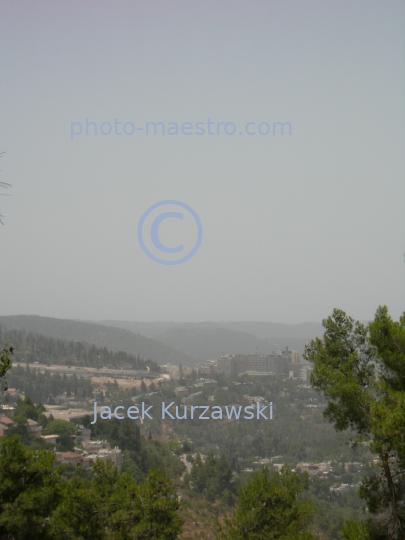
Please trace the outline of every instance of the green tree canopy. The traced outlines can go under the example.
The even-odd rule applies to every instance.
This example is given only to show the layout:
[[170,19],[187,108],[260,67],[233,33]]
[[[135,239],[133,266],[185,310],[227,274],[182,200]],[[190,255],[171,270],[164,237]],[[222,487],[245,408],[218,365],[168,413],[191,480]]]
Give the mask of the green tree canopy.
[[32,399],[27,395],[26,395],[23,400],[19,400],[16,405],[15,418],[20,419],[20,421],[26,421],[24,420],[29,419],[37,421],[42,413],[45,412],[45,408],[41,402],[35,405]]
[[314,512],[314,508],[311,502],[299,502],[299,493],[306,487],[307,480],[292,472],[287,466],[283,466],[280,472],[276,472],[273,476],[269,478],[269,470],[265,467],[259,472],[255,472],[252,479],[245,487],[240,489],[238,505],[231,518],[225,522],[226,530],[222,530],[217,537],[217,540],[308,540],[315,539],[310,529],[310,522]]
[[193,489],[198,492],[206,495],[207,499],[212,502],[216,499],[222,497],[225,491],[227,491],[226,498],[232,501],[232,493],[236,494],[236,489],[233,482],[232,469],[230,464],[223,455],[218,459],[210,452],[203,463],[200,455],[198,453],[191,469],[191,473],[185,475],[184,480],[186,487],[192,482]]
[[54,470],[53,465],[55,457],[53,453],[45,450],[35,451],[21,444],[19,437],[14,435],[0,441],[0,538],[18,540],[59,540],[63,538],[73,538],[77,540],[175,540],[180,532],[183,520],[178,514],[179,502],[171,481],[163,471],[154,469],[149,472],[146,483],[137,484],[128,473],[119,474],[116,468],[110,464],[97,460],[93,468],[94,473],[91,480],[84,479],[77,475],[66,481],[62,479],[58,470]]
[[34,540],[47,538],[47,520],[58,504],[61,479],[53,472],[53,464],[56,456],[51,451],[34,451],[21,444],[17,435],[13,435],[1,440],[0,445],[0,538],[22,540],[29,538]]
[[307,345],[304,357],[315,365],[310,379],[314,386],[324,392],[328,404],[323,414],[340,431],[350,427],[358,434],[357,442],[368,441],[372,453],[378,455],[380,465],[378,473],[364,479],[359,494],[366,500],[369,511],[376,516],[371,526],[375,538],[403,539],[405,532],[405,313],[397,323],[389,316],[387,307],[378,307],[374,320],[368,326],[356,321],[337,308],[330,317],[322,322],[325,329],[323,339],[317,338]]
[[61,419],[57,419],[49,422],[43,430],[43,435],[57,434],[63,437],[68,437],[72,435],[75,431],[75,425],[70,422]]
[[182,447],[181,443],[177,440],[173,439],[169,439],[165,444],[171,452],[178,456],[182,453]]

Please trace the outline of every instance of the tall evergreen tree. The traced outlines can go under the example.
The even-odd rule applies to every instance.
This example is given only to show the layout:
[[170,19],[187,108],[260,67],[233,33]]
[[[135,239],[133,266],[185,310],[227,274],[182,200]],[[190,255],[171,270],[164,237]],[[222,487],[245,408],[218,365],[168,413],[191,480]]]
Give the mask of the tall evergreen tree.
[[356,321],[340,310],[335,309],[330,317],[322,322],[325,329],[323,339],[316,338],[306,348],[304,357],[315,365],[310,379],[314,386],[324,392],[328,404],[323,414],[340,432],[350,427],[358,434],[355,443],[367,441],[373,454],[378,454],[380,472],[364,479],[359,493],[366,501],[369,510],[374,517],[370,526],[375,538],[398,540],[405,538],[405,313],[397,323],[389,316],[386,306],[378,308],[374,319],[368,326]]
[[299,502],[299,493],[306,487],[306,480],[290,470],[286,465],[279,471],[269,478],[269,470],[265,467],[259,472],[254,473],[253,477],[245,487],[240,489],[238,505],[231,518],[225,521],[225,525],[217,536],[217,540],[311,540],[316,539],[310,529],[310,522],[315,510],[311,502]]

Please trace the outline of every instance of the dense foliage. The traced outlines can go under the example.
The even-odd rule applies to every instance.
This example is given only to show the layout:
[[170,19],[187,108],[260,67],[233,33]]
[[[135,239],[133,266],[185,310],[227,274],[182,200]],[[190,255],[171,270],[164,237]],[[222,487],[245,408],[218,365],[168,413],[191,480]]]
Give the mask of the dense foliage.
[[7,376],[9,387],[16,388],[20,391],[32,397],[35,402],[39,401],[49,404],[53,404],[56,397],[61,395],[66,392],[66,398],[73,396],[78,400],[83,400],[92,397],[92,393],[95,387],[89,378],[78,377],[74,374],[68,377],[66,374],[61,375],[57,373],[51,374],[47,372],[42,373],[38,370],[27,364],[25,367],[21,366],[15,366],[9,372]]
[[363,480],[360,494],[365,499],[368,509],[373,516],[369,523],[369,531],[373,538],[399,540],[405,537],[405,313],[397,323],[389,316],[387,307],[379,307],[373,320],[368,326],[355,321],[340,310],[334,310],[332,316],[323,321],[325,332],[323,339],[315,339],[307,346],[305,357],[315,364],[310,382],[324,393],[329,404],[323,413],[339,432],[350,427],[357,433],[357,443],[365,441],[377,458],[376,469]]
[[203,463],[199,453],[194,460],[190,474],[185,474],[184,481],[185,486],[189,486],[198,493],[203,493],[210,502],[220,498],[224,498],[226,503],[231,504],[234,502],[236,493],[235,485],[231,465],[223,456],[218,459],[213,454],[209,454]]
[[240,489],[238,504],[231,518],[225,521],[225,525],[217,538],[221,540],[310,540],[315,538],[310,529],[310,522],[315,510],[311,501],[303,502],[299,501],[299,495],[306,486],[307,480],[292,472],[286,465],[280,471],[269,477],[269,471],[265,466],[261,471],[254,474],[252,479],[245,487]]
[[38,539],[45,540],[68,538],[79,540],[122,540],[137,539],[174,540],[181,530],[182,520],[178,513],[179,503],[170,479],[160,470],[150,470],[145,483],[137,484],[128,473],[119,474],[109,463],[95,462],[93,478],[88,480],[75,475],[68,481],[61,476],[62,470],[54,470],[53,465],[55,457],[52,451],[42,450],[35,451],[21,444],[16,434],[0,441],[0,538],[14,540]]

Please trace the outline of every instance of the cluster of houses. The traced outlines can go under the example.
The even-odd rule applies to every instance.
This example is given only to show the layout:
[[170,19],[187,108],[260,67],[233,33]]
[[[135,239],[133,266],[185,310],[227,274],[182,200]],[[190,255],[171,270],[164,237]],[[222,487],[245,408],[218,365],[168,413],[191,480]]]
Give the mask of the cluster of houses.
[[[329,475],[333,473],[332,462],[325,459],[322,463],[316,463],[312,462],[308,463],[303,462],[298,464],[297,467],[301,472],[307,472],[309,476],[324,477],[325,479]],[[343,466],[345,473],[358,473],[362,471],[363,465],[359,462],[345,462]]]
[[[296,469],[302,472],[307,472],[310,477],[316,477],[322,479],[331,478],[333,471],[332,466],[332,462],[325,459],[322,463],[306,462],[308,463],[302,462],[297,464]],[[282,463],[275,463],[274,460],[280,459],[284,456],[273,456],[275,457],[261,459],[252,463],[255,465],[273,466],[276,470],[280,471],[284,464]],[[339,485],[334,485],[329,488],[330,491],[338,494],[343,493],[353,488],[358,488],[360,485],[360,481],[356,484],[351,484],[343,483]],[[345,462],[343,468],[346,473],[362,472],[363,466],[360,462]],[[242,470],[243,472],[250,473],[254,471],[254,469],[249,467]]]
[[218,385],[217,381],[215,380],[198,379],[195,384],[184,387],[175,387],[175,393],[176,397],[180,397],[183,404],[191,403],[202,394],[202,391],[197,391],[201,388],[216,388]]
[[[13,420],[15,412],[15,407],[11,405],[0,405],[0,437],[8,436],[8,431],[15,426],[14,420]],[[41,437],[44,438],[42,435],[42,427],[35,420],[27,419],[28,437],[31,438],[37,438]]]
[[307,472],[309,476],[314,476],[323,478],[327,478],[329,474],[333,472],[331,461],[326,460],[321,463],[307,462],[302,462],[297,464],[296,468],[302,472]]
[[112,465],[116,466],[119,472],[122,472],[123,456],[122,452],[117,446],[112,449],[110,443],[104,440],[91,440],[91,431],[83,426],[78,426],[74,435],[72,436],[78,444],[80,443],[81,447],[75,446],[75,452],[56,452],[56,465],[65,464],[70,464],[76,466],[82,466],[87,470],[91,470],[93,462],[99,459],[105,462],[110,461]]
[[[122,469],[123,457],[122,451],[117,447],[111,448],[111,444],[104,440],[91,440],[91,430],[86,428],[82,425],[78,425],[76,431],[71,437],[75,444],[73,452],[55,452],[56,455],[55,466],[63,464],[68,465],[81,466],[90,471],[93,463],[96,459],[100,459],[105,462],[110,461],[112,465],[116,466],[120,473]],[[15,407],[10,405],[0,405],[0,437],[4,437],[8,435],[9,430],[15,426],[13,419],[15,412]],[[42,435],[42,426],[33,420],[27,419],[28,438],[40,438],[52,445],[56,445],[60,436],[56,434]]]

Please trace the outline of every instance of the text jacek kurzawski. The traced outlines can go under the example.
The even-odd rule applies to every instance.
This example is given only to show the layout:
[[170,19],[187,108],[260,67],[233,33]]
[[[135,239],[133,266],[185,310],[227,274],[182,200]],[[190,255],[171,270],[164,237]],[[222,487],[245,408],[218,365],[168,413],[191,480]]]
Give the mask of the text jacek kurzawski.
[[[161,408],[161,419],[183,420],[187,419],[210,420],[234,419],[238,420],[241,419],[250,420],[255,419],[272,420],[273,414],[271,401],[268,405],[263,405],[258,402],[254,405],[249,405],[244,407],[236,405],[222,407],[218,406],[203,406],[187,405],[180,407],[173,402],[167,404],[162,401]],[[141,404],[128,407],[126,411],[124,406],[118,406],[114,408],[107,406],[102,406],[99,414],[101,419],[110,419],[113,417],[120,420],[126,417],[132,420],[143,419],[153,419],[152,412],[153,406],[147,406],[143,401]],[[97,402],[94,402],[94,416],[93,425],[97,420]]]

